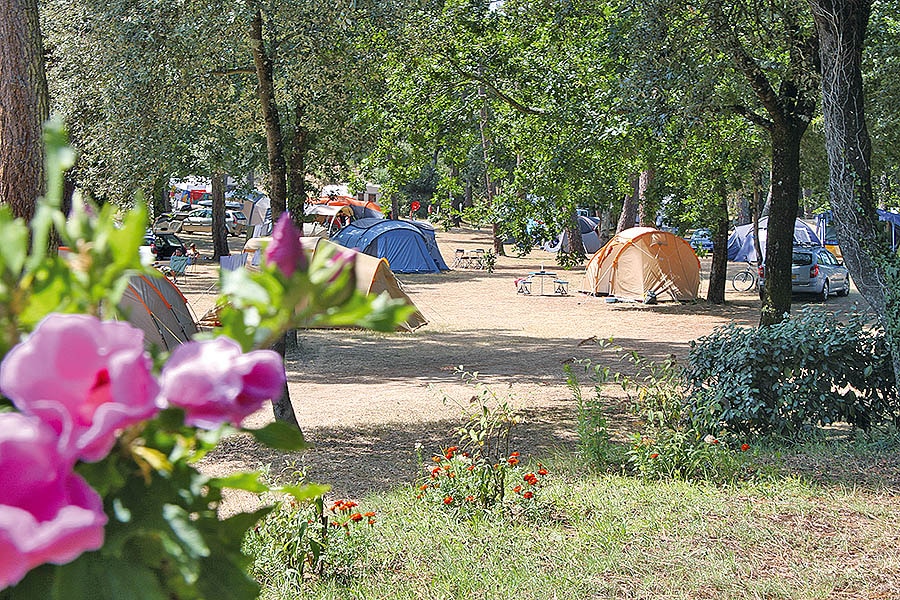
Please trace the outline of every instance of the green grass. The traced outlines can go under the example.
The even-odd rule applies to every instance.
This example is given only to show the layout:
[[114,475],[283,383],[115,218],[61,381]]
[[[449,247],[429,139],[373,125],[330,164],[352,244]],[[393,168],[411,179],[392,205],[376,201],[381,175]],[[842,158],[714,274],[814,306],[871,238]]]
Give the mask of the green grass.
[[[836,451],[833,443],[793,453],[779,474],[762,481],[722,486],[677,481],[647,482],[628,476],[588,473],[573,456],[558,458],[540,495],[542,506],[536,518],[498,514],[463,522],[438,507],[423,505],[409,485],[362,500],[365,509],[379,512],[376,526],[360,528],[335,549],[335,566],[300,583],[266,559],[266,544],[278,544],[280,540],[257,540],[254,548],[266,570],[257,575],[266,582],[262,598],[374,599],[379,598],[491,599],[680,598],[900,598],[900,536],[896,527],[900,513],[895,492],[874,480],[861,487],[850,481],[815,481],[815,475],[832,460],[860,453],[875,465],[889,463],[889,474],[879,480],[890,485],[897,466],[896,454],[867,450]],[[802,456],[809,456],[814,472],[804,473]]]

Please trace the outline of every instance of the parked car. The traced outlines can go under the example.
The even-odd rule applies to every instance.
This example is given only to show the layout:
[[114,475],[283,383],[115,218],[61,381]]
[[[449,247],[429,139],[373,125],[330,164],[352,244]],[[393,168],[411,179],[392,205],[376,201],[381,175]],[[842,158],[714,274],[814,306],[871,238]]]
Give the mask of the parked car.
[[[197,208],[185,213],[163,213],[154,223],[154,232],[182,232],[186,233],[207,232],[211,231],[212,223],[212,208]],[[247,227],[248,219],[241,211],[225,210],[225,223],[227,234],[234,236],[242,235]]]
[[691,247],[695,250],[712,251],[714,247],[711,231],[705,228],[703,229],[698,229],[691,234],[689,241]]
[[155,256],[156,260],[168,260],[179,248],[185,256],[188,250],[182,240],[176,235],[172,233],[157,233],[150,236],[148,235],[144,240],[149,242],[151,253]]
[[[826,247],[816,246],[794,246],[792,253],[792,293],[799,294],[816,294],[824,303],[831,294],[842,296],[848,295],[850,290],[850,277],[848,269]],[[764,284],[765,278],[765,266],[759,268],[759,283],[761,289]]]

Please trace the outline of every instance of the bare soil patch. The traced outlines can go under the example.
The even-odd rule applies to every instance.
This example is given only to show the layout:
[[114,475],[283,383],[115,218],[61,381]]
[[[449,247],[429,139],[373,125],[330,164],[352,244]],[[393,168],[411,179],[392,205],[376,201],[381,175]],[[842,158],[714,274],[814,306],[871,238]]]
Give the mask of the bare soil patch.
[[[559,448],[570,448],[575,440],[574,402],[565,384],[563,364],[576,359],[615,362],[615,355],[602,349],[592,340],[613,338],[617,345],[655,359],[687,356],[690,342],[729,322],[753,326],[760,315],[756,292],[737,293],[729,287],[726,306],[666,302],[651,306],[634,303],[607,304],[604,299],[577,294],[584,269],[567,272],[556,270],[555,255],[536,250],[524,257],[500,257],[493,273],[463,269],[437,275],[398,275],[407,292],[430,322],[413,333],[383,334],[357,330],[299,331],[298,346],[287,362],[292,400],[303,432],[316,449],[291,456],[262,449],[245,436],[234,436],[204,460],[204,469],[215,474],[239,469],[268,468],[274,475],[301,467],[313,481],[330,483],[336,496],[357,497],[412,481],[415,475],[415,445],[420,442],[428,453],[453,441],[452,429],[461,423],[461,407],[474,392],[455,373],[456,367],[478,372],[480,380],[521,412],[524,420],[515,433],[514,445],[526,457],[545,457]],[[198,316],[213,305],[218,266],[204,261],[178,282]],[[559,271],[570,284],[570,296],[518,296],[513,280],[543,267]],[[456,249],[490,248],[489,230],[458,229],[438,234],[438,242],[449,265]],[[831,298],[827,309],[845,309],[861,299],[855,289],[848,298]],[[273,418],[269,407],[252,416],[249,425],[258,426]],[[204,254],[210,253],[208,236],[184,236],[185,241],[196,241]],[[702,259],[703,275],[708,278],[710,259]]]

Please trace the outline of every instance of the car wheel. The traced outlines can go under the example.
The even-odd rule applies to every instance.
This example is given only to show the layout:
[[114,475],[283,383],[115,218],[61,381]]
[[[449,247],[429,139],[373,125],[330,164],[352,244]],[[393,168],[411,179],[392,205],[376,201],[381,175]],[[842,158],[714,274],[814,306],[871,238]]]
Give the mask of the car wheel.
[[850,289],[850,281],[849,277],[845,278],[845,283],[843,288],[837,292],[837,295],[841,297],[845,297],[849,295]]
[[829,281],[826,279],[823,284],[823,287],[820,296],[822,302],[826,302],[830,294],[830,290]]

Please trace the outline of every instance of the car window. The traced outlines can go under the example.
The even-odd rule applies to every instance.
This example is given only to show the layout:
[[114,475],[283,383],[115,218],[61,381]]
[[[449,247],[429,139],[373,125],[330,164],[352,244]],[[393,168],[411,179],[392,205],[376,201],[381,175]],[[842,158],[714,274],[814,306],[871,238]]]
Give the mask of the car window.
[[833,253],[828,250],[823,250],[823,254],[827,255],[828,258],[830,262],[830,264],[834,265],[838,265],[839,263],[838,259],[836,257]]
[[792,254],[792,264],[799,266],[807,266],[812,264],[812,254],[807,252],[800,252],[794,251]]
[[836,262],[827,250],[823,250],[819,252],[819,260],[820,264],[830,265],[834,265]]

